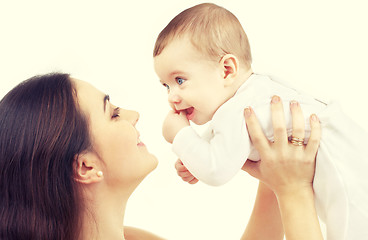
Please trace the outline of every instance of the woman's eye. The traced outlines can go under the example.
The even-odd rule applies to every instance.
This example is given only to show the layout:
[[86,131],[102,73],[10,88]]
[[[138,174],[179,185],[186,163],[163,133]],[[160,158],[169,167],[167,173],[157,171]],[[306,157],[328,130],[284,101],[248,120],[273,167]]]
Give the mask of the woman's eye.
[[112,119],[120,117],[119,113],[120,115],[120,108],[118,107],[114,109],[112,117],[111,116]]
[[175,79],[178,84],[181,85],[186,81],[182,78],[178,77],[177,77]]

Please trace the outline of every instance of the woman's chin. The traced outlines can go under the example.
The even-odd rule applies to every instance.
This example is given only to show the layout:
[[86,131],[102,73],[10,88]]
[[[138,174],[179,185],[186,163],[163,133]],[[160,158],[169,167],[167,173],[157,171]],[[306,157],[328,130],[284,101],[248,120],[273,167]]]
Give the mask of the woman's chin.
[[153,160],[153,167],[151,171],[151,172],[156,169],[156,168],[158,165],[158,160],[156,156],[152,154]]
[[158,164],[158,160],[156,156],[152,154],[151,155],[151,156],[149,160],[150,161],[147,173],[146,175],[147,175],[157,168]]

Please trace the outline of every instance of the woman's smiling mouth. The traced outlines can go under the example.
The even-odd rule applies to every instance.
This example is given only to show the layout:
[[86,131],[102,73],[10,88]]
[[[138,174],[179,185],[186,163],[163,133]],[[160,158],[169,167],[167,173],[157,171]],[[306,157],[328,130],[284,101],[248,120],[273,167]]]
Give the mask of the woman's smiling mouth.
[[138,141],[137,145],[140,146],[145,146],[145,145],[139,138]]

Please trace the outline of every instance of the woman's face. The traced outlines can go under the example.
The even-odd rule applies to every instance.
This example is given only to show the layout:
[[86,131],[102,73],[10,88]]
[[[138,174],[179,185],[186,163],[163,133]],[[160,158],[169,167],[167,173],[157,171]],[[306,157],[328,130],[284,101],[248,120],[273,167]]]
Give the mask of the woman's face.
[[155,156],[149,153],[146,147],[139,139],[139,133],[135,127],[140,115],[137,112],[118,108],[110,103],[108,96],[98,90],[90,84],[81,80],[73,79],[76,88],[78,101],[81,110],[85,113],[88,118],[92,142],[92,147],[97,156],[105,164],[101,164],[104,175],[104,179],[108,185],[130,185],[136,183],[138,184],[141,180],[157,166],[157,160]]

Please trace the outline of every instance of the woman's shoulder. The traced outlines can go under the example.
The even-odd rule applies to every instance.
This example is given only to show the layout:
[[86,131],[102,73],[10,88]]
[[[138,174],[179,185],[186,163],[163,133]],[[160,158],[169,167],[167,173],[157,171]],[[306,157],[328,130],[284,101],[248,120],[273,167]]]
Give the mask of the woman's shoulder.
[[128,240],[164,240],[164,238],[162,238],[156,235],[142,229],[137,228],[128,226],[126,226],[124,227],[124,231],[125,239]]

